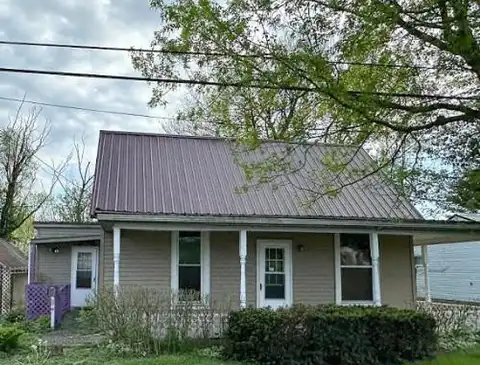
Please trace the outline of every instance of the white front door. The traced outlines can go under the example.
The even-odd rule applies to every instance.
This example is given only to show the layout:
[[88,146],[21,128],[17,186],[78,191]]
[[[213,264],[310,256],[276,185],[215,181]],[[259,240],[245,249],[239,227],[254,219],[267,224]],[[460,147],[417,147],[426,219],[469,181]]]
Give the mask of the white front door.
[[281,240],[257,240],[257,303],[258,307],[266,307],[277,308],[291,305],[293,301],[292,286],[292,245],[291,241]]
[[87,297],[93,293],[96,288],[97,280],[97,247],[89,246],[74,246],[72,249],[72,262],[71,285],[71,307],[81,307],[85,306]]

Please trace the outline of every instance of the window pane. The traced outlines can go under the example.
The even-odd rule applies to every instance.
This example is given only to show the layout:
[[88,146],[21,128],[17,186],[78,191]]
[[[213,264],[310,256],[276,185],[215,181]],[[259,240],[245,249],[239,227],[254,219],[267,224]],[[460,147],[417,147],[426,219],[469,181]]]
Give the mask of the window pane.
[[201,268],[198,266],[179,266],[179,290],[188,291],[196,291],[201,292]]
[[341,242],[341,265],[371,265],[370,247],[369,238],[369,234],[341,234],[340,238]]
[[372,268],[341,268],[342,300],[349,301],[373,301],[372,275]]
[[76,288],[84,288],[88,289],[92,287],[92,252],[79,252],[77,255],[77,259],[76,282]]
[[265,273],[265,299],[285,299],[285,293],[284,274],[275,274]]
[[92,287],[92,272],[90,271],[77,271],[76,278],[76,288],[80,288],[89,289]]
[[201,250],[201,243],[200,232],[180,232],[179,239],[179,264],[200,264]]

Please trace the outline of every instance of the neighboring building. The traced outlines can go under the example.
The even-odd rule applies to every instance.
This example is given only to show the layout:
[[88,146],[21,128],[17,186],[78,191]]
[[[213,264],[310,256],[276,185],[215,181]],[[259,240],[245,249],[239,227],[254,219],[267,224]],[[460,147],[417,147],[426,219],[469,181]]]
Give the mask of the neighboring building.
[[[278,307],[295,303],[382,304],[398,307],[411,307],[416,297],[413,245],[448,240],[467,240],[480,232],[480,223],[427,221],[379,175],[373,175],[352,186],[348,184],[354,176],[327,172],[322,162],[331,157],[348,161],[351,168],[358,171],[373,163],[367,153],[354,147],[316,144],[295,145],[265,140],[256,151],[240,151],[234,141],[216,138],[101,131],[98,150],[91,212],[99,224],[84,225],[45,223],[36,223],[38,235],[32,242],[32,282],[55,284],[71,283],[71,306],[83,306],[85,295],[105,285],[122,286],[135,285],[164,290],[194,289],[213,302],[232,296],[237,307],[254,306]],[[275,182],[256,186],[245,192],[237,192],[246,183],[244,171],[238,162],[257,161],[268,153],[280,153],[290,152],[289,161],[302,167],[287,175],[282,174]],[[333,183],[346,184],[338,195],[319,195],[314,202],[305,205],[319,175],[334,177]]]
[[[428,246],[428,277],[430,289],[430,298],[433,300],[441,300],[471,302],[480,302],[480,234],[476,241],[450,244],[436,244]],[[417,292],[418,296],[424,298],[429,296],[425,290],[425,268],[421,265],[417,265]],[[480,214],[468,214],[458,213],[449,218],[450,221],[465,222],[480,222]],[[422,257],[421,251],[419,249],[416,253],[418,262],[421,263]]]
[[20,305],[23,303],[25,286],[27,282],[27,272],[28,264],[26,255],[17,247],[12,243],[0,238],[0,309],[2,314],[7,313],[12,307]]

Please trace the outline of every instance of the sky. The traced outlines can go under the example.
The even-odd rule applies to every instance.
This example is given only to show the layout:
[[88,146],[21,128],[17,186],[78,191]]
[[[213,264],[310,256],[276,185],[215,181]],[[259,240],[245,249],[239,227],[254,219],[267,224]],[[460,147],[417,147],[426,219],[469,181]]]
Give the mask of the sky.
[[[149,0],[0,0],[0,40],[34,42],[63,43],[122,47],[148,47],[153,37],[153,32],[160,23],[159,15],[149,8]],[[19,106],[18,102],[4,101],[1,97],[24,98],[33,101],[164,117],[171,117],[178,107],[182,91],[169,96],[169,104],[164,108],[151,109],[147,106],[150,96],[150,88],[146,83],[129,81],[85,79],[40,75],[0,73],[0,124],[6,124]],[[49,163],[59,164],[72,150],[72,142],[84,137],[86,142],[86,158],[94,162],[100,129],[152,132],[162,132],[163,119],[153,119],[105,114],[43,106],[41,124],[48,120],[51,129],[46,148],[41,151],[40,157]],[[137,75],[132,66],[128,53],[0,45],[1,67],[130,75]],[[25,104],[24,108],[27,112],[31,105]]]

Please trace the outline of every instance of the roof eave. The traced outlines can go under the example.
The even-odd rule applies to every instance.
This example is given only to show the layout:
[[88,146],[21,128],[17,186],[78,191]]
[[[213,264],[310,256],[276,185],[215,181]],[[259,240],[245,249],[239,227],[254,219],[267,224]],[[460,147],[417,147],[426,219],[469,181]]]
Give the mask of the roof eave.
[[192,225],[225,225],[241,227],[244,226],[292,227],[291,228],[311,227],[339,229],[352,228],[375,230],[388,230],[414,232],[422,231],[476,233],[480,233],[480,223],[418,220],[417,221],[409,220],[364,219],[344,218],[306,218],[284,217],[249,217],[227,216],[198,216],[176,215],[153,215],[102,213],[97,213],[98,221],[123,223],[127,222],[150,223],[164,223],[169,224],[188,223]]

